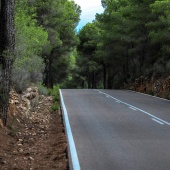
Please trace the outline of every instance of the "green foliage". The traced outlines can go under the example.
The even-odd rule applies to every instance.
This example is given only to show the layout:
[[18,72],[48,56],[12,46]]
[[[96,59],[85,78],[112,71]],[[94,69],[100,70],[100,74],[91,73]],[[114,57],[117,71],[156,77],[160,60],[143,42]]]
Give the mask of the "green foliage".
[[54,103],[51,108],[51,111],[57,111],[59,109],[59,105],[58,102],[54,102]]
[[79,79],[79,82],[77,82],[77,85],[84,88],[96,88],[97,82],[101,80],[98,80],[98,73],[100,72],[101,68],[99,65],[98,60],[95,55],[95,52],[97,48],[99,33],[100,35],[100,30],[97,26],[97,23],[93,22],[95,23],[89,23],[85,26],[80,31],[78,35],[79,39],[79,44],[77,48],[78,52],[78,55],[76,59],[76,65],[77,67],[75,68],[79,76],[75,75],[74,77],[75,79]]
[[38,90],[40,95],[45,95],[45,96],[49,95],[49,91],[48,91],[47,87],[46,87],[40,83],[38,83]]
[[37,16],[38,23],[42,25],[44,29],[48,32],[48,35],[49,45],[44,47],[43,53],[42,55],[44,59],[45,63],[45,75],[44,84],[49,87],[53,87],[54,84],[59,84],[63,82],[69,75],[70,64],[70,59],[74,50],[76,45],[77,45],[78,40],[75,33],[75,29],[77,24],[79,20],[80,12],[80,7],[75,4],[74,1],[64,0],[48,0],[46,1],[40,0],[37,1],[33,3],[36,6]]
[[61,83],[70,76],[70,70],[72,70],[74,66],[74,60],[73,53],[77,44],[78,40],[76,36],[75,29],[79,21],[79,17],[81,12],[80,7],[73,2],[75,1],[63,0],[46,0],[48,1],[40,0],[35,1],[25,0],[17,0],[15,3],[15,18],[16,40],[16,45],[15,52],[16,60],[15,60],[12,79],[15,89],[20,92],[25,88],[31,83],[43,82],[47,87],[53,87],[53,84],[57,84]]
[[53,96],[54,100],[55,101],[59,101],[59,89],[60,89],[59,85],[54,85],[52,89],[49,89],[49,95]]
[[[16,2],[15,19],[16,39],[16,54],[19,58],[19,56],[29,57],[33,54],[35,55],[41,54],[42,48],[42,46],[48,43],[47,38],[49,37],[48,36],[47,32],[44,31],[42,27],[37,25],[37,22],[35,18],[36,14],[35,9],[35,7],[29,5],[28,0],[19,0]],[[26,60],[26,58],[22,59],[25,60]]]
[[55,85],[55,87],[54,85],[52,89],[49,89],[49,93],[52,97],[53,95],[53,97],[54,102],[51,108],[51,111],[55,111],[59,109],[59,91],[60,87],[57,85]]
[[42,74],[44,70],[44,63],[42,58],[40,57],[42,52],[43,46],[48,43],[48,33],[42,28],[43,27],[38,25],[36,19],[35,20],[36,15],[36,12],[35,7],[31,6],[28,0],[18,0],[15,4],[15,22],[16,38],[15,53],[16,59],[14,63],[14,67],[12,73],[13,74],[12,79],[15,89],[20,92],[21,91],[28,86],[31,82],[35,83],[41,81],[42,81]]
[[[84,26],[76,36],[75,29],[79,21],[81,11],[79,6],[72,1],[66,0],[39,0],[35,1],[23,0],[18,0],[16,3],[15,21],[16,35],[16,47],[15,51],[16,59],[13,71],[13,82],[15,87],[20,91],[24,88],[31,82],[43,82],[46,86],[52,88],[48,91],[54,98],[54,110],[59,100],[59,94],[58,96],[59,87],[53,84],[60,84],[62,88],[120,88],[126,83],[133,81],[142,75],[152,76],[154,74],[169,74],[170,68],[169,64],[170,48],[170,0],[102,0],[102,4],[105,9],[104,14],[97,14],[95,21]],[[40,85],[40,92],[47,93],[46,89]]]
[[[97,14],[95,22],[84,26],[78,35],[80,42],[78,49],[79,55],[76,60],[77,64],[76,78],[77,77],[86,84],[93,84],[93,80],[89,78],[91,73],[95,72],[95,74],[99,76],[96,87],[101,87],[101,79],[103,82],[103,88],[121,88],[126,83],[130,82],[143,75],[151,76],[155,74],[169,74],[170,38],[170,0],[119,0],[102,0],[102,4],[105,9],[104,14]],[[91,86],[81,86],[84,87],[95,88]]]

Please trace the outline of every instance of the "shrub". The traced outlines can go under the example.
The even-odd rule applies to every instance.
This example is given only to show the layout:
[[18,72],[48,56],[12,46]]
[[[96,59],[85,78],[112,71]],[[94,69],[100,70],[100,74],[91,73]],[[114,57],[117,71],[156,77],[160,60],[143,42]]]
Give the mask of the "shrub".
[[53,95],[54,101],[59,101],[59,87],[60,86],[56,85],[55,86],[54,85],[52,89],[49,89],[49,93],[52,97]]
[[21,68],[14,68],[12,72],[12,83],[15,90],[19,93],[20,93],[27,88],[27,87],[30,82],[30,77],[28,71],[23,68],[19,69]]
[[59,87],[57,84],[55,87],[54,85],[52,89],[49,89],[49,93],[52,97],[53,96],[54,103],[51,108],[51,111],[55,111],[59,109]]
[[40,83],[38,83],[38,90],[40,95],[45,95],[46,97],[49,93],[48,94],[48,89]]
[[29,57],[17,58],[16,59],[14,63],[12,74],[12,80],[13,86],[16,91],[20,93],[24,90],[32,83],[37,84],[35,83],[42,82],[42,77],[43,79],[42,73],[44,70],[44,66],[43,59],[40,57],[35,55],[30,58]]
[[54,102],[54,103],[51,108],[51,111],[55,111],[59,109],[59,103],[58,102]]

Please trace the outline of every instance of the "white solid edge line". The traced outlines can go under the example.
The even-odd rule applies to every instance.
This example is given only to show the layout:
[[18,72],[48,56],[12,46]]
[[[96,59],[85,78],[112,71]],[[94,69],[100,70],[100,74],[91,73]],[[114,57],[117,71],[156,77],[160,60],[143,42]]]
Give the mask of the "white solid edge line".
[[153,118],[152,119],[152,120],[162,125],[165,124]]
[[62,93],[60,88],[59,93],[60,91],[60,97],[63,110],[64,114],[64,117],[66,129],[67,133],[68,139],[70,150],[72,162],[73,168],[75,170],[80,170],[80,166],[78,158],[76,149],[72,133],[68,117],[67,111],[63,98]]
[[142,94],[148,96],[162,100],[169,101],[170,103],[170,100],[159,97],[151,95],[144,93],[139,92],[131,90],[124,90],[126,91],[130,91],[130,92]]
[[118,99],[116,99],[116,98],[111,96],[106,93],[102,92],[103,91],[97,90],[100,92],[106,95],[106,94],[115,100],[117,100],[126,105],[130,107],[132,107],[137,110],[142,112],[152,117],[153,118],[157,119],[157,120],[162,122],[168,125],[170,125],[170,123],[159,118],[145,111],[134,106],[124,102]]

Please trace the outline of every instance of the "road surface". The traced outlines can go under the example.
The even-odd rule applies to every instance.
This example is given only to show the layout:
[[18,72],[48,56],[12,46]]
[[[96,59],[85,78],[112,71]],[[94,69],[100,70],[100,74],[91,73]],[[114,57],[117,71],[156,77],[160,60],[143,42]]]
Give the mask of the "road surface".
[[60,91],[60,96],[62,99],[63,110],[65,110],[68,117],[67,122],[69,125],[67,128],[67,134],[73,138],[69,141],[73,164],[73,169],[77,170],[81,169],[82,170],[170,170],[170,101],[165,100],[142,94],[123,90],[86,90],[88,89],[80,90],[69,90],[65,89]]

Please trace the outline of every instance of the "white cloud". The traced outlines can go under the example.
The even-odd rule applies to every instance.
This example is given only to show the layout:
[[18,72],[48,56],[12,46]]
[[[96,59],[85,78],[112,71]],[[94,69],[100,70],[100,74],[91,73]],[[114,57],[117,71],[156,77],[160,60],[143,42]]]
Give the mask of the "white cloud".
[[84,10],[94,7],[101,7],[101,0],[74,0],[75,2],[76,3],[81,6],[81,9]]
[[101,0],[74,0],[76,4],[80,5],[82,12],[80,18],[81,20],[77,28],[77,30],[81,29],[87,22],[92,22],[95,18],[96,13],[102,13],[104,10],[102,6],[101,5]]

